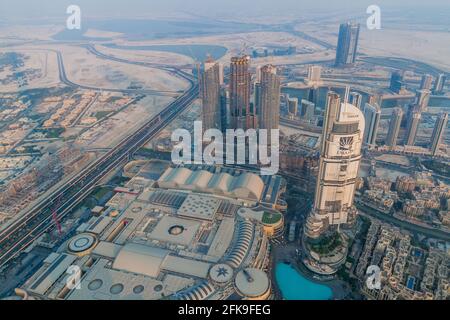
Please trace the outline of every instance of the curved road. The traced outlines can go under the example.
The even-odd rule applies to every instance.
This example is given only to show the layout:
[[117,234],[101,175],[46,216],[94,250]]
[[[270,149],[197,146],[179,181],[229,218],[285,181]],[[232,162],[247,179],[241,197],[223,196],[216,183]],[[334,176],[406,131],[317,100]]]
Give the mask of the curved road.
[[[150,89],[122,89],[106,88],[102,88],[85,85],[75,83],[67,78],[64,64],[62,55],[61,51],[49,50],[57,54],[58,65],[59,69],[60,81],[68,86],[76,88],[92,90],[97,91],[116,92],[120,92],[130,94],[158,95],[161,96],[170,96],[174,97],[178,96],[181,92],[171,91],[162,91]],[[151,68],[157,68],[162,69],[166,71],[173,72],[173,69],[171,70],[166,67],[159,67],[156,65],[152,65]],[[134,63],[124,60],[124,63],[134,64]]]
[[382,221],[385,221],[404,229],[409,230],[416,233],[420,233],[432,238],[440,239],[446,241],[450,241],[450,234],[442,230],[435,229],[429,228],[412,223],[402,220],[398,219],[393,216],[384,214],[379,212],[374,209],[367,206],[359,202],[355,202],[357,208],[365,214],[372,217]]
[[[198,86],[193,76],[181,70],[167,67],[164,69],[190,82],[190,89],[176,99],[155,116],[101,157],[89,165],[50,194],[38,202],[35,206],[3,228],[0,234],[0,267],[8,263],[36,240],[41,235],[54,226],[52,215],[54,212],[59,220],[69,213],[76,205],[80,204],[102,178],[118,167],[128,161],[129,157],[150,139],[155,136],[181,112],[185,110],[198,96]],[[66,79],[61,59],[59,63],[62,79]]]

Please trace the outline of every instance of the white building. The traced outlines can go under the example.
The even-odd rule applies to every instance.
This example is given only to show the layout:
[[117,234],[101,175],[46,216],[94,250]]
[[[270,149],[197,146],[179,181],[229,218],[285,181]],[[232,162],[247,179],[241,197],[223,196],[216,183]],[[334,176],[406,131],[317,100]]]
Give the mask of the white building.
[[370,104],[366,103],[364,107],[365,128],[364,133],[364,143],[370,146],[376,146],[376,141],[381,115],[381,110],[378,104]]
[[353,204],[356,181],[361,159],[361,149],[365,124],[363,113],[356,107],[348,103],[341,103],[340,97],[335,93],[329,93],[325,118],[318,179],[313,210],[307,220],[305,231],[308,237],[317,238],[326,230],[328,226],[348,223],[348,213]]

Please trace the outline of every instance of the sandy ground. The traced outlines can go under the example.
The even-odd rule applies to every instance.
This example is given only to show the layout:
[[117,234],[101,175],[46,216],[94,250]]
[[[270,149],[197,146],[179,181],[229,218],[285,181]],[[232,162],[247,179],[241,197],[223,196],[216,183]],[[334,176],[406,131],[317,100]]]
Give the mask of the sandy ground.
[[377,32],[367,31],[363,32],[361,38],[361,48],[362,52],[372,55],[387,56],[396,56],[408,58],[425,62],[450,72],[450,33],[436,32],[413,32],[402,30],[384,30],[382,29]]
[[[165,71],[153,68],[144,68],[139,66],[107,60],[101,59],[81,47],[64,45],[45,45],[33,46],[27,45],[23,46],[11,47],[7,49],[1,48],[0,52],[17,52],[25,54],[29,58],[25,60],[25,66],[15,71],[23,71],[29,69],[38,69],[40,74],[39,77],[32,78],[27,86],[20,87],[20,89],[27,89],[39,87],[51,87],[59,84],[59,74],[56,55],[57,54],[49,50],[58,50],[62,52],[66,73],[68,79],[78,84],[102,88],[125,89],[131,85],[138,85],[144,89],[148,89],[164,91],[178,91],[188,89],[188,82]],[[149,54],[147,61],[156,63],[165,62],[169,63],[175,60],[164,60],[162,53]],[[0,92],[10,92],[19,90],[19,83],[16,81],[1,87]],[[7,68],[4,72],[0,73],[0,77],[4,77],[13,72]],[[127,56],[127,50],[120,50],[125,52],[123,57],[134,61],[136,57]],[[184,60],[189,62],[189,57]],[[130,52],[132,56],[134,52]]]
[[24,60],[24,66],[13,71],[11,68],[7,68],[2,72],[0,72],[0,78],[4,79],[11,74],[34,69],[38,71],[37,73],[28,77],[28,84],[24,86],[20,86],[20,84],[17,80],[5,85],[0,86],[0,92],[12,92],[20,90],[30,89],[40,87],[53,87],[59,83],[59,79],[58,68],[56,62],[56,55],[55,53],[37,49],[21,49],[1,48],[0,53],[15,52],[22,54],[26,57]]
[[166,72],[158,69],[150,68],[102,59],[88,52],[86,49],[73,46],[63,46],[58,49],[62,52],[67,75],[70,80],[76,83],[101,88],[125,89],[131,85],[136,85],[140,86],[144,89],[150,89],[164,91],[176,91],[188,89],[189,83]]
[[95,45],[96,49],[100,52],[119,58],[125,59],[133,61],[160,64],[168,64],[176,66],[179,65],[184,65],[194,63],[194,60],[189,57],[179,54],[167,52],[162,52],[146,50],[135,50],[121,49],[111,48],[100,45]]
[[82,135],[76,142],[78,145],[90,148],[107,148],[115,145],[145,122],[151,118],[173,100],[171,97],[147,96],[136,104],[118,113],[107,120],[89,130]]
[[12,26],[4,26],[0,27],[0,41],[8,43],[8,40],[18,39],[27,40],[50,40],[53,35],[61,31],[65,28],[65,25],[16,25]]
[[385,154],[375,158],[377,160],[388,162],[400,165],[407,166],[411,165],[410,161],[409,160],[406,156],[398,155]]
[[[369,30],[362,23],[360,31],[359,52],[374,56],[382,56],[407,58],[424,62],[446,70],[450,72],[450,61],[448,58],[450,55],[450,45],[445,45],[450,43],[450,33],[431,31],[414,31],[402,29],[387,29],[382,27],[380,30]],[[318,25],[314,23],[310,23],[298,27],[298,29],[317,38],[326,41],[336,46],[339,27],[338,23],[325,23]]]
[[96,38],[117,38],[123,36],[123,34],[122,33],[112,32],[94,29],[89,29],[83,34],[85,37]]

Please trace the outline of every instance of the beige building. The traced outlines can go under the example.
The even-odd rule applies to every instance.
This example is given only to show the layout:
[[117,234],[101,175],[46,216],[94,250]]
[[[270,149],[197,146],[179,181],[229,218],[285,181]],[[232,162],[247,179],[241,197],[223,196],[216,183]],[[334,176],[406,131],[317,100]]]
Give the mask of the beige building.
[[220,70],[220,65],[210,58],[204,63],[200,78],[200,90],[202,101],[202,112],[203,130],[214,129],[221,129],[221,121],[220,98],[221,75]]
[[271,65],[267,65],[261,68],[261,82],[257,85],[258,90],[255,99],[256,101],[257,111],[259,118],[258,124],[260,129],[267,129],[270,135],[270,130],[279,128],[280,108],[280,102],[281,84],[280,79],[277,75],[277,69]]
[[306,235],[311,238],[317,238],[327,230],[328,226],[346,224],[349,219],[348,213],[353,204],[355,188],[361,157],[361,149],[365,124],[362,112],[356,107],[348,103],[342,102],[338,94],[330,92],[328,96],[326,116],[324,122],[323,140],[322,144],[318,179],[313,210],[307,220],[306,229]]

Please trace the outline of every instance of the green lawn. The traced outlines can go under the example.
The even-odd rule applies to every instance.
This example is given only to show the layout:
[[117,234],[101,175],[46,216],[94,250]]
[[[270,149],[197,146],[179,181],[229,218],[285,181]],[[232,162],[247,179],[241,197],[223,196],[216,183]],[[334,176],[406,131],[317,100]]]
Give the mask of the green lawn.
[[434,160],[427,160],[422,162],[422,164],[428,169],[432,170],[437,173],[445,176],[450,177],[450,165],[447,163],[441,162]]
[[105,117],[106,117],[114,111],[99,111],[97,112],[96,112],[94,116],[99,120]]
[[265,224],[273,224],[278,222],[281,218],[281,214],[277,213],[264,212],[262,219],[262,223]]
[[63,128],[50,128],[52,129],[47,129],[43,131],[45,134],[47,138],[57,138],[66,130]]
[[312,250],[320,254],[326,254],[331,252],[343,243],[342,242],[340,235],[337,233],[334,234],[323,238],[320,242],[315,244],[311,244],[311,246]]

